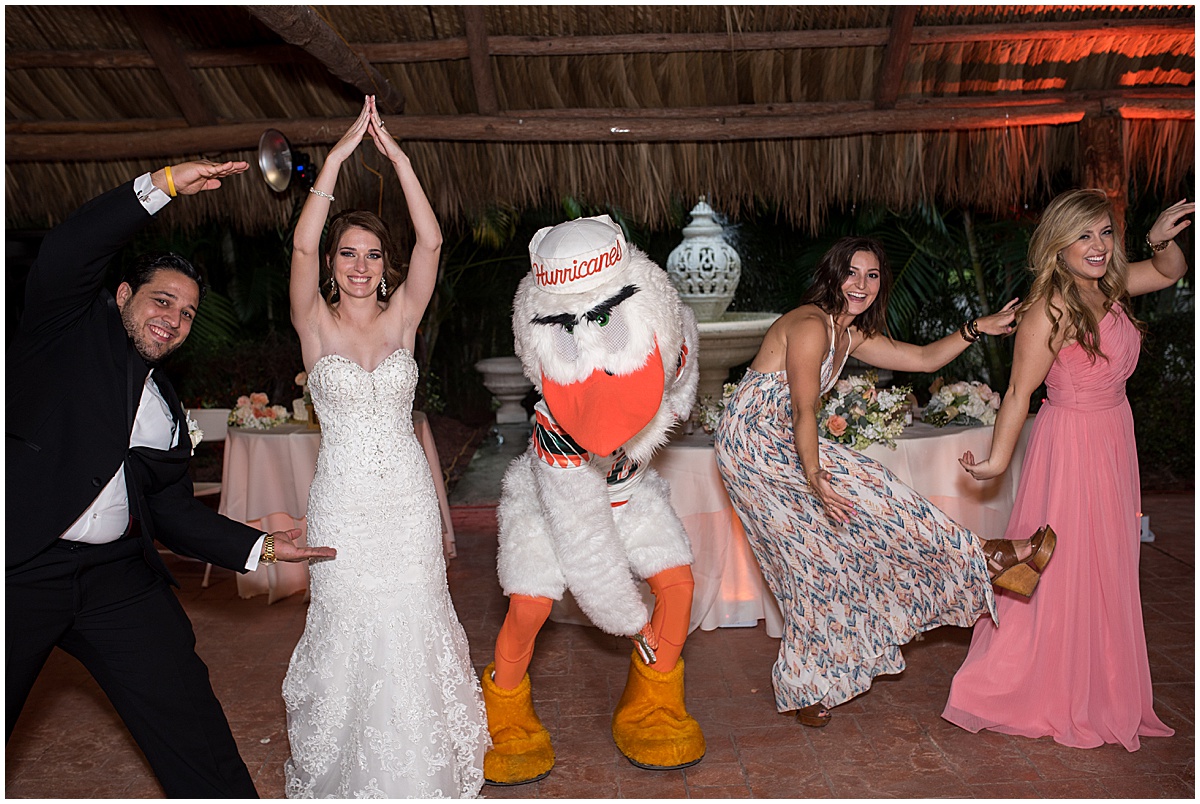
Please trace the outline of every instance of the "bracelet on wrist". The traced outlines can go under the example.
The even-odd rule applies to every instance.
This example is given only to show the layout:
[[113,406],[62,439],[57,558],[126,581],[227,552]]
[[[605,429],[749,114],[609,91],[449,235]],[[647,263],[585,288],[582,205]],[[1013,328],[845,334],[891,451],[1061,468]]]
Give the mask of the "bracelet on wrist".
[[983,335],[978,328],[977,319],[973,319],[967,322],[967,330],[972,336],[974,340],[978,340]]
[[168,194],[172,198],[177,197],[177,191],[173,179],[172,169],[169,165],[164,167],[165,178],[167,182]]
[[1171,238],[1157,243],[1151,242],[1148,233],[1145,238],[1145,242],[1154,253],[1158,253],[1166,249],[1173,241]]
[[315,188],[310,187],[308,191],[311,194],[327,199],[332,203],[335,199],[333,195],[319,190]]
[[963,323],[958,330],[958,334],[969,344],[974,344],[977,338],[970,335],[968,331],[967,323]]

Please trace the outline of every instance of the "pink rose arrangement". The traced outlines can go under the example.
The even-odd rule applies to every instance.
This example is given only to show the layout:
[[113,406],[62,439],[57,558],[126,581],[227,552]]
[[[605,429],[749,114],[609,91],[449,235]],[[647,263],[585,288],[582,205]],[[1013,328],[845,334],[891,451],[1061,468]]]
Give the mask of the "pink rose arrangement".
[[875,387],[876,375],[870,372],[865,375],[852,376],[838,381],[833,388],[823,399],[818,418],[818,433],[823,438],[861,450],[873,443],[883,443],[894,450],[895,439],[906,425],[911,423],[908,396],[911,391],[909,385],[880,390]]
[[925,422],[940,427],[952,424],[965,426],[980,425],[989,426],[994,425],[1002,399],[1001,395],[984,383],[978,381],[947,383],[939,376],[930,387],[931,399],[924,412],[923,418]]
[[291,417],[286,408],[281,405],[271,405],[267,394],[260,392],[255,392],[248,395],[239,396],[235,406],[231,411],[228,421],[229,425],[254,429],[267,429],[286,422]]

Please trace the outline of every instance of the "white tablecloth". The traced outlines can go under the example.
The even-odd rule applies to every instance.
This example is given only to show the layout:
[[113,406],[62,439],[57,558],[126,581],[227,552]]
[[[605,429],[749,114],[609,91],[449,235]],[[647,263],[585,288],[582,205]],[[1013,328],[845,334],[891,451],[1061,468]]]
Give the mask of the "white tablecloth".
[[[782,633],[782,615],[764,580],[720,478],[710,435],[698,433],[677,438],[658,453],[651,464],[671,485],[672,503],[691,539],[695,561],[692,568],[696,584],[689,630],[752,626],[764,619],[767,634],[778,638]],[[877,444],[863,450],[957,521],[984,538],[1002,538],[1013,503],[1032,420],[1031,416],[1023,428],[1009,469],[1004,476],[982,483],[971,478],[956,462],[967,449],[980,459],[989,454],[993,428],[950,426],[938,428],[919,422],[905,429],[894,451]],[[560,622],[590,624],[568,593],[552,610],[551,619]],[[653,603],[648,587],[642,586],[648,605]]]
[[[309,488],[314,477],[321,433],[302,424],[291,424],[264,430],[229,427],[225,449],[219,513],[268,532],[297,528],[306,536],[306,510]],[[261,566],[254,572],[237,575],[238,595],[246,597],[267,593],[269,603],[308,588],[308,564],[281,563]],[[435,441],[426,416],[421,411],[413,411],[414,428],[426,455],[441,509],[444,548],[447,558],[455,557],[455,539]]]

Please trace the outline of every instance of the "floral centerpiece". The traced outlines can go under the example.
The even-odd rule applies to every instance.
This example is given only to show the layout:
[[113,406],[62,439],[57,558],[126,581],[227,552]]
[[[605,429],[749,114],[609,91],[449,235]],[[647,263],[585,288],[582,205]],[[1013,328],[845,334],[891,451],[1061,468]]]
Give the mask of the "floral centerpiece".
[[727,383],[723,386],[721,398],[714,401],[712,394],[704,394],[697,408],[696,419],[706,433],[711,434],[715,431],[721,415],[737,386],[735,383]]
[[976,381],[945,384],[943,378],[938,377],[930,387],[932,397],[923,414],[924,421],[937,427],[942,427],[951,424],[967,426],[974,425],[994,425],[1002,397],[983,382]]
[[270,405],[268,397],[265,393],[256,392],[238,397],[235,407],[231,411],[228,421],[229,425],[254,429],[267,429],[286,422],[291,416],[283,405]]
[[881,443],[895,450],[895,439],[911,420],[910,406],[908,396],[912,389],[908,386],[898,386],[881,390],[875,387],[877,376],[873,371],[863,375],[856,375],[838,381],[834,387],[824,398],[818,417],[818,431],[820,436],[835,442],[848,445],[857,450],[863,449],[874,443]]

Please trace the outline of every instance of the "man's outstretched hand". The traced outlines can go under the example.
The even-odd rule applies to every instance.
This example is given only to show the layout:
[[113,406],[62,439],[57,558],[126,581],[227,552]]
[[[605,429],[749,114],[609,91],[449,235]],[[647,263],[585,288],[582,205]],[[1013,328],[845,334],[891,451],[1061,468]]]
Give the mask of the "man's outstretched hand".
[[296,541],[300,536],[300,529],[290,529],[286,531],[274,532],[274,553],[277,561],[292,562],[300,562],[315,558],[336,558],[336,549],[329,547],[311,547],[297,546]]
[[[169,195],[192,195],[204,191],[220,188],[222,178],[244,172],[250,167],[246,161],[233,161],[218,163],[204,160],[181,163],[171,167],[171,181],[168,181],[166,167],[154,172],[150,178],[156,187]],[[171,192],[173,183],[174,193]]]

